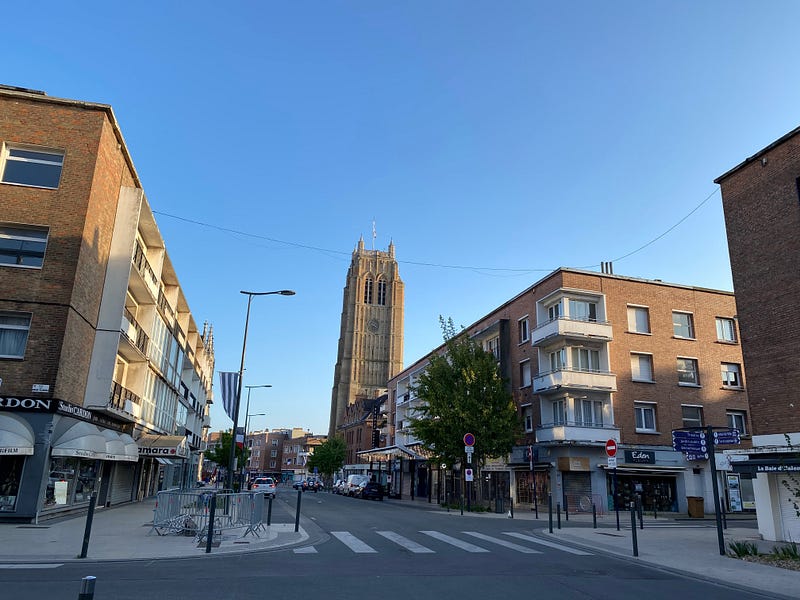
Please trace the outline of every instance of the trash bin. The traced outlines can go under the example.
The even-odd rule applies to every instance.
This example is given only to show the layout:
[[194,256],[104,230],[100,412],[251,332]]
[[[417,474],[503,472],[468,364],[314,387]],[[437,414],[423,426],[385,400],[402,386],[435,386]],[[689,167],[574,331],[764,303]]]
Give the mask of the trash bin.
[[704,518],[704,497],[687,497],[688,507],[688,513],[689,517],[694,518]]

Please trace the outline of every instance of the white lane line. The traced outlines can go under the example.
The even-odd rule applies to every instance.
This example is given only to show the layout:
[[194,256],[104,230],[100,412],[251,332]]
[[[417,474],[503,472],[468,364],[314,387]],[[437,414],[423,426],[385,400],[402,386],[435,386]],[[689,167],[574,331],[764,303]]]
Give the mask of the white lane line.
[[502,546],[522,553],[531,554],[541,554],[542,552],[497,538],[492,537],[478,532],[470,531],[463,531],[464,534]]
[[318,553],[318,552],[314,546],[307,546],[305,547],[297,548],[292,551],[296,554],[311,554]]
[[427,535],[436,539],[455,546],[468,552],[477,553],[487,553],[489,550],[458,539],[436,531],[420,531],[420,533]]
[[333,531],[330,533],[347,546],[354,552],[359,553],[377,553],[377,551],[350,533],[345,531]]
[[413,553],[434,553],[434,551],[397,533],[390,531],[376,531],[377,534],[405,548]]
[[28,564],[22,563],[15,564],[0,564],[0,569],[48,569],[57,568],[63,566],[63,563],[32,563]]
[[545,546],[563,551],[569,553],[581,556],[590,556],[593,554],[551,542],[515,532],[502,532],[506,535]]

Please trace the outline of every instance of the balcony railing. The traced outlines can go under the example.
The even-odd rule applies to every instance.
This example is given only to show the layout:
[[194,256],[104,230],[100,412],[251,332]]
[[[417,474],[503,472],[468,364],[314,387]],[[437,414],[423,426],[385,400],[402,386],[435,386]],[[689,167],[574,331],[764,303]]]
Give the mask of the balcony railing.
[[563,441],[601,442],[611,439],[619,440],[619,430],[617,426],[612,424],[600,424],[578,421],[562,421],[564,422],[538,425],[536,429],[536,442]]
[[121,328],[122,333],[129,339],[134,346],[147,356],[149,344],[149,337],[139,325],[131,312],[125,309],[123,316]]
[[132,262],[144,280],[154,297],[158,297],[160,290],[158,279],[149,263],[141,246],[138,241],[135,243],[134,252],[132,258]]
[[131,409],[132,405],[141,406],[141,398],[128,389],[116,382],[112,382],[112,386],[109,399],[109,407],[122,411],[133,413]]
[[585,371],[563,369],[554,371],[543,373],[533,379],[533,392],[538,393],[546,393],[563,389],[583,389],[610,392],[616,391],[616,375],[608,371]]
[[607,342],[613,339],[611,323],[604,321],[579,320],[561,317],[544,323],[533,330],[531,337],[533,346],[546,346],[563,339],[578,339],[585,340],[589,339],[603,342]]

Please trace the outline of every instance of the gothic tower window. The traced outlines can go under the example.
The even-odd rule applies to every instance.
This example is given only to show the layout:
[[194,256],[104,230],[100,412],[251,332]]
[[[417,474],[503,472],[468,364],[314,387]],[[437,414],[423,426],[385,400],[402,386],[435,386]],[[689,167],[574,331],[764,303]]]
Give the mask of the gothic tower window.
[[386,305],[386,294],[387,288],[386,281],[381,277],[378,281],[378,296],[377,301],[378,305]]
[[373,279],[370,277],[368,277],[365,282],[364,291],[364,304],[373,304]]

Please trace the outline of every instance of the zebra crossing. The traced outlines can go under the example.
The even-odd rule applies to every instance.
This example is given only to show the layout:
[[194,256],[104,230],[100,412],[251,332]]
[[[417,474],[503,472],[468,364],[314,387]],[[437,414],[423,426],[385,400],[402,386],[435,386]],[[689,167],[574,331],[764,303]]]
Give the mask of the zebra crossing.
[[[590,556],[592,553],[518,532],[500,532],[501,537],[490,535],[475,531],[463,531],[456,535],[430,530],[415,532],[424,536],[421,543],[394,531],[383,530],[371,532],[380,538],[381,545],[385,547],[384,541],[391,542],[390,548],[402,549],[413,554],[432,554],[446,550],[454,549],[474,554],[487,553],[498,547],[524,554],[542,554],[545,549],[554,550],[580,556]],[[376,554],[380,552],[375,547],[379,541],[365,540],[348,531],[330,531],[330,535],[354,554]],[[305,546],[293,549],[294,554],[316,554],[319,550],[314,546]],[[527,546],[507,538],[528,543]],[[434,544],[440,542],[435,549],[429,546]]]

